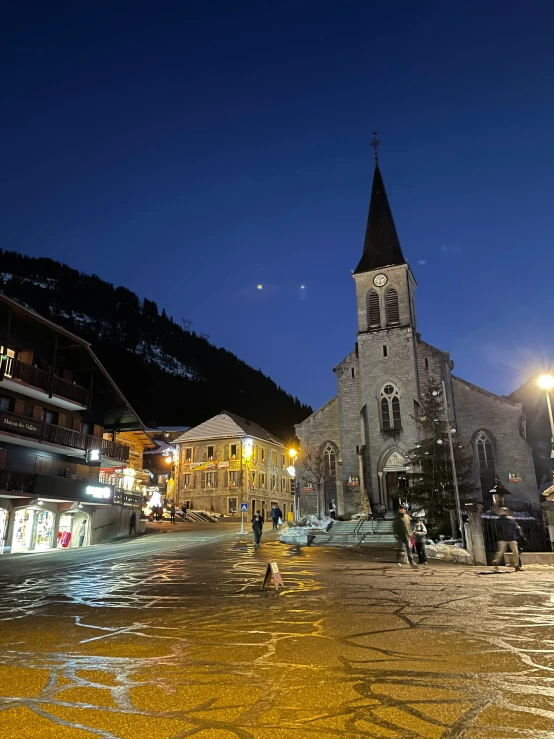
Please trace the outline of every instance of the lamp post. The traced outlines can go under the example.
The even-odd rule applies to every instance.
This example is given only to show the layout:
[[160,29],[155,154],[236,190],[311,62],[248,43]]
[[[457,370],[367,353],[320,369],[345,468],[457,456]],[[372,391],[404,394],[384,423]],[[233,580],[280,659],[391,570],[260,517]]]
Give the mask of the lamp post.
[[554,459],[554,420],[550,396],[550,392],[554,387],[554,377],[551,375],[544,375],[538,378],[539,387],[545,390],[551,430],[551,459]]
[[[295,483],[296,480],[296,474],[295,463],[298,453],[294,448],[288,450],[290,465],[287,469],[292,478]],[[297,492],[297,487],[294,483],[294,517],[296,521],[299,517],[299,504]]]
[[462,544],[465,549],[465,539],[459,492],[457,473],[452,436],[455,430],[451,425],[449,418],[448,398],[447,398],[445,382],[442,380],[442,386],[444,401],[444,409],[446,420],[449,445],[450,457],[452,468],[453,484],[454,488],[458,525],[462,539]]

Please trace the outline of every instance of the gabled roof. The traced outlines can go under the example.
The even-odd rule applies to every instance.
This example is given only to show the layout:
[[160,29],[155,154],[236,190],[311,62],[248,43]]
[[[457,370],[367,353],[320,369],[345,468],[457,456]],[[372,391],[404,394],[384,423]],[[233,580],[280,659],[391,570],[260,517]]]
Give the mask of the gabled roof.
[[186,432],[176,439],[174,443],[184,443],[202,440],[249,437],[284,446],[283,441],[262,427],[253,422],[226,411],[222,411],[221,413],[202,423]]
[[365,238],[363,254],[354,274],[358,274],[389,266],[406,264],[400,244],[385,188],[378,164],[375,165],[374,175]]
[[513,407],[522,407],[522,403],[514,402],[503,396],[498,395],[484,389],[470,382],[455,375],[451,375],[452,379],[463,385],[467,388],[478,392],[486,396],[510,405]]

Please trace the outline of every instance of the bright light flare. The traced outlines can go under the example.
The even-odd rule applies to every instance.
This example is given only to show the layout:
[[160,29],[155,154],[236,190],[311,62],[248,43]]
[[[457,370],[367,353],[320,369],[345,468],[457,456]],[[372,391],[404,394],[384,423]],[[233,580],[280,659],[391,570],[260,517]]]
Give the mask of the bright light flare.
[[554,377],[551,375],[542,375],[538,380],[538,385],[543,389],[548,391],[554,388]]

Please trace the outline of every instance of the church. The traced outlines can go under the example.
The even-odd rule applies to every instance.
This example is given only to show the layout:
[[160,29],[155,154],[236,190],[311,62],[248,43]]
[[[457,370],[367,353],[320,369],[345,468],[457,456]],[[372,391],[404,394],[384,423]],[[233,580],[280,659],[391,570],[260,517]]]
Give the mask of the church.
[[[526,426],[522,405],[487,391],[453,374],[454,364],[448,353],[425,342],[418,331],[415,293],[416,281],[401,247],[376,154],[371,197],[362,256],[354,272],[358,332],[354,348],[334,369],[338,394],[295,428],[303,451],[317,450],[324,469],[324,495],[326,512],[334,501],[339,516],[349,517],[353,514],[371,509],[389,513],[396,507],[400,489],[407,484],[408,453],[418,442],[417,419],[421,396],[430,380],[445,382],[450,422],[456,433],[456,443],[470,447],[474,460],[473,481],[478,489],[472,497],[487,509],[502,502],[494,492],[495,480],[502,482],[506,505],[515,510],[536,509],[540,506],[531,447],[526,440]],[[298,480],[305,512],[315,512],[317,494],[302,469],[302,454],[299,459]]]

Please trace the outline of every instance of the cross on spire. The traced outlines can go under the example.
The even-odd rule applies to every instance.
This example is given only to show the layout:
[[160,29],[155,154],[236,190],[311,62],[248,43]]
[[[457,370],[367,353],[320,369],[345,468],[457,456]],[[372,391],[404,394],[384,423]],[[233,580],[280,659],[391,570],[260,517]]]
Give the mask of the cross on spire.
[[373,132],[373,137],[374,137],[371,143],[370,144],[374,149],[375,165],[378,166],[378,147],[381,142],[377,139],[377,132]]

